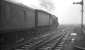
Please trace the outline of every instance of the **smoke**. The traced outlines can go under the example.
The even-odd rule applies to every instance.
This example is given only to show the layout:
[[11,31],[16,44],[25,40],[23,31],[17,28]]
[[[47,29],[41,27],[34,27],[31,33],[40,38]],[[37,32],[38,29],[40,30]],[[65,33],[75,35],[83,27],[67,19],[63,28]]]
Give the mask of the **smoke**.
[[55,10],[55,6],[54,5],[53,0],[5,0],[8,1],[13,2],[18,4],[19,3],[20,4],[21,3],[30,7],[38,9],[42,9],[47,11],[52,12]]
[[40,2],[40,6],[48,11],[52,12],[53,11],[55,10],[55,7],[52,1],[53,0],[39,0]]

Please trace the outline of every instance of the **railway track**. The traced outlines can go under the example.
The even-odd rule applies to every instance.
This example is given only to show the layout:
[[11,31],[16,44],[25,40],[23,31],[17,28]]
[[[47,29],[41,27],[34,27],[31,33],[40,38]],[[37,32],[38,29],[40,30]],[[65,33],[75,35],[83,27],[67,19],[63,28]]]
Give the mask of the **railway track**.
[[33,48],[31,49],[34,50],[50,50],[48,49],[53,50],[57,47],[57,44],[59,47],[59,44],[64,36],[65,35],[61,35],[58,37],[56,37],[50,40],[45,42],[44,44],[44,42],[40,44]]
[[55,46],[62,46],[59,44],[63,44],[65,42],[63,41],[62,41],[66,33],[60,33],[56,35],[56,32],[57,31],[53,32],[50,34],[45,35],[41,37],[32,39],[32,40],[24,42],[23,44],[17,46],[16,49],[17,50],[43,50],[51,48],[49,49],[53,50],[57,47]]
[[24,45],[27,44],[31,45],[31,46],[36,44],[42,41],[43,41],[48,38],[54,35],[56,33],[52,32],[51,34],[47,33],[47,34],[42,36],[36,37],[30,40],[27,40],[23,42],[20,44],[18,44],[18,42],[16,47],[19,47]]
[[34,38],[30,40],[26,41],[23,41],[25,42],[16,46],[15,50],[62,50],[63,49],[63,45],[66,39],[67,38],[68,38],[70,32],[66,30],[69,30],[67,29],[61,29],[63,30],[60,29],[58,30],[56,32],[56,30],[48,33],[48,34],[37,37]]

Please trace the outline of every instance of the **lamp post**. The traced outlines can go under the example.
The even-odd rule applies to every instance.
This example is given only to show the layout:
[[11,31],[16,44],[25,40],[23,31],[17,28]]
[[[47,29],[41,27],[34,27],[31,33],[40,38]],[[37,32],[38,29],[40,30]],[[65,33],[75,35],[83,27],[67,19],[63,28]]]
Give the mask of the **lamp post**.
[[73,2],[73,4],[80,4],[82,9],[81,12],[82,13],[81,16],[81,33],[83,33],[83,11],[84,13],[83,9],[84,1],[82,0],[79,2]]

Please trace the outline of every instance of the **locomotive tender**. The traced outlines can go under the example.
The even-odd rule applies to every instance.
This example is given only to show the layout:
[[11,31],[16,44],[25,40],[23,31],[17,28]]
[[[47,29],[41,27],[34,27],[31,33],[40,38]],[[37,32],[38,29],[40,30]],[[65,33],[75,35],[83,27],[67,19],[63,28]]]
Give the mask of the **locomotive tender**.
[[3,46],[3,44],[6,45],[11,46],[15,44],[16,42],[17,41],[18,41],[23,38],[24,38],[25,35],[25,38],[29,38],[28,39],[32,37],[32,35],[35,36],[38,32],[42,32],[40,33],[45,32],[48,30],[48,31],[52,29],[57,28],[58,24],[59,26],[58,19],[56,16],[49,13],[45,11],[31,8],[28,7],[23,5],[17,4],[11,2],[5,1],[1,0],[3,1],[0,1],[0,40],[2,44]]

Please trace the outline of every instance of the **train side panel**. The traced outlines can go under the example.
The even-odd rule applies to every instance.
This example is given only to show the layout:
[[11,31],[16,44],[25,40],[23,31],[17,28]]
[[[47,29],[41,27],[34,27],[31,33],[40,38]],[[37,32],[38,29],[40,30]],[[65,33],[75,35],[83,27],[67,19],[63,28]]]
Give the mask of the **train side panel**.
[[53,19],[51,15],[50,14],[49,23],[51,26],[53,23]]
[[27,28],[31,28],[35,27],[35,10],[29,9],[30,8],[26,9],[25,8],[24,15],[25,15],[24,18],[24,27]]
[[58,25],[58,18],[54,15],[52,15],[53,21],[53,25],[59,26]]
[[22,29],[27,28],[31,28],[35,26],[35,17],[34,10],[33,10],[29,8],[25,8],[18,5],[6,2],[3,2],[1,6],[1,13],[0,20],[1,18],[0,22],[1,20],[0,24],[1,22],[0,27],[2,27],[2,29],[21,29],[24,28]]
[[39,11],[38,14],[38,26],[44,26],[49,25],[49,14],[45,13],[41,11]]

